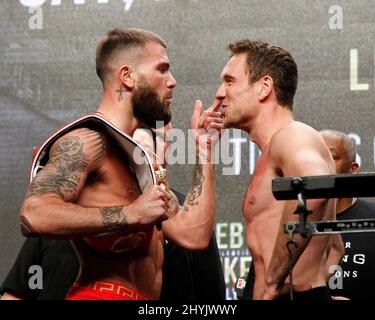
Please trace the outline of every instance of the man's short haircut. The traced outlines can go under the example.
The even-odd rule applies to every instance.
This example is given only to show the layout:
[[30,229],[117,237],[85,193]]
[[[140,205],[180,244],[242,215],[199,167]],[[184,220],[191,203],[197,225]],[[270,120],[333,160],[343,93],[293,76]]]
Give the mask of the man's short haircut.
[[335,136],[343,140],[345,144],[345,148],[347,152],[348,156],[348,159],[351,163],[356,161],[356,145],[355,140],[344,133],[343,132],[332,129],[326,129],[319,132],[323,135],[328,135]]
[[228,48],[232,52],[232,56],[236,54],[245,53],[247,54],[246,65],[247,70],[249,73],[249,83],[251,84],[259,80],[264,76],[269,75],[273,80],[277,102],[281,105],[290,108],[292,111],[294,96],[296,91],[298,80],[298,72],[295,60],[287,50],[281,47],[269,44],[261,40],[250,40],[246,39],[229,44]]
[[96,52],[96,71],[103,84],[108,74],[111,70],[110,65],[111,60],[119,53],[123,53],[125,55],[130,52],[131,49],[140,49],[149,42],[156,42],[166,49],[166,43],[161,37],[149,31],[135,28],[115,28],[107,33],[99,42]]

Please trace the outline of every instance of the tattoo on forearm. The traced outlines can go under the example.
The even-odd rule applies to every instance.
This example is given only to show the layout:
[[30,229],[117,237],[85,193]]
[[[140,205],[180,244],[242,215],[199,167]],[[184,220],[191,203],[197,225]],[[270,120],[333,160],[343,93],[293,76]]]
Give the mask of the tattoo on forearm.
[[32,235],[37,233],[35,231],[28,220],[22,215],[21,214],[20,220],[21,232],[26,235]]
[[83,142],[77,137],[69,137],[63,140],[62,140],[60,144],[56,146],[49,162],[55,167],[53,169],[47,167],[35,177],[28,190],[26,198],[37,195],[52,193],[57,194],[59,197],[64,198],[64,194],[68,193],[72,193],[76,191],[80,180],[80,176],[79,174],[85,170],[88,164],[88,156],[83,151]]
[[199,205],[199,201],[198,199],[202,192],[202,189],[203,183],[205,179],[203,175],[202,166],[202,165],[197,163],[194,169],[192,182],[192,186],[188,194],[187,194],[184,206],[184,210],[188,212],[188,206],[195,206]]
[[116,90],[116,93],[118,93],[118,101],[120,102],[123,98],[123,93],[127,92],[126,87],[122,84],[119,89]]
[[102,221],[104,226],[108,227],[119,226],[123,226],[128,224],[126,216],[122,206],[118,206],[120,207],[106,207],[100,208],[100,209],[102,216]]

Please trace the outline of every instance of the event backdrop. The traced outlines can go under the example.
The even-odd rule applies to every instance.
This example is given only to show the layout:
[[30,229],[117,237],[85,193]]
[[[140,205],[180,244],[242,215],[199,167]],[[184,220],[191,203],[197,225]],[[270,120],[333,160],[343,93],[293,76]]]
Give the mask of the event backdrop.
[[[375,13],[373,0],[342,1],[338,0],[268,0],[14,0],[0,0],[0,7],[0,175],[0,283],[4,280],[24,240],[20,232],[18,214],[28,181],[28,172],[34,146],[38,144],[57,128],[80,115],[96,110],[101,94],[101,85],[95,73],[95,50],[98,39],[111,29],[119,26],[146,28],[159,34],[168,42],[168,53],[172,63],[172,71],[177,81],[173,106],[173,124],[186,132],[195,100],[200,99],[209,107],[219,83],[219,75],[228,58],[227,43],[243,38],[259,38],[286,47],[296,59],[299,69],[299,83],[294,106],[296,118],[318,129],[333,128],[351,134],[356,141],[362,171],[374,171],[374,156],[375,132],[374,128],[375,66]],[[259,152],[243,133],[237,138],[231,130],[229,138],[232,163],[217,165],[217,209],[216,234],[224,268],[228,300],[235,297],[231,289],[236,278],[245,273],[251,262],[246,246],[241,208],[244,194]],[[169,167],[169,178],[174,189],[187,192],[192,165],[174,165]]]

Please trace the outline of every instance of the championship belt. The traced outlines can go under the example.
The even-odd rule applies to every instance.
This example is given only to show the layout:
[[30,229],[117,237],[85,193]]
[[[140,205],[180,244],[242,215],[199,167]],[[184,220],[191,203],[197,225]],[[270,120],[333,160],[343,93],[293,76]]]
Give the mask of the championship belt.
[[[58,130],[53,134],[39,147],[34,148],[34,155],[30,173],[30,183],[39,171],[47,164],[49,157],[49,152],[55,141],[68,132],[82,127],[95,128],[99,128],[107,133],[109,137],[118,143],[118,144],[128,156],[129,164],[137,179],[140,189],[142,193],[149,188],[150,185],[156,185],[165,181],[165,173],[160,173],[159,170],[155,170],[149,154],[144,148],[129,136],[117,128],[99,113],[94,113],[83,116]],[[124,230],[113,231],[99,234],[84,238],[87,244],[98,253],[105,255],[121,254],[141,247],[148,246],[152,236],[153,228],[153,224],[142,228],[129,226]]]

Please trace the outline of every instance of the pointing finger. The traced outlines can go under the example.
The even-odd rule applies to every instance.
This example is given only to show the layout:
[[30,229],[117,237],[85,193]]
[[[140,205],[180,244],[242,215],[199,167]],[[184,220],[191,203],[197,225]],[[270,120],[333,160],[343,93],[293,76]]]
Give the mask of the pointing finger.
[[213,103],[209,109],[207,110],[211,111],[216,112],[220,109],[222,101],[218,99],[215,99]]

